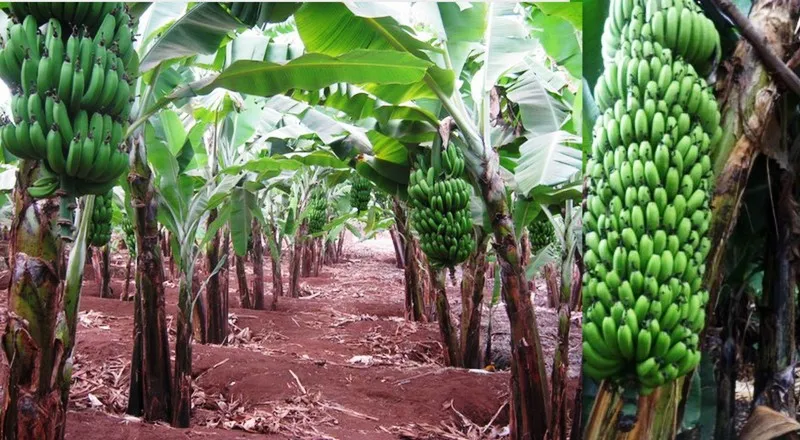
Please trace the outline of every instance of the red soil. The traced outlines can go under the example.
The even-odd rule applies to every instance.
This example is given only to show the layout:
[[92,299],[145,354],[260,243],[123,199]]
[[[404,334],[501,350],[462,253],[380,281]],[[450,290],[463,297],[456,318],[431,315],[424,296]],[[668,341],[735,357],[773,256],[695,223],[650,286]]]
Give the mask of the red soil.
[[[237,309],[238,299],[234,270],[230,270],[230,300],[236,338],[230,346],[194,344],[193,372],[195,387],[192,429],[174,429],[164,425],[144,423],[123,415],[127,401],[133,303],[101,298],[88,265],[80,309],[86,312],[79,327],[76,365],[67,432],[67,439],[125,439],[248,438],[265,434],[248,434],[241,426],[272,433],[265,438],[399,439],[398,429],[414,424],[465,426],[464,418],[479,426],[507,424],[508,372],[489,373],[442,368],[437,324],[419,324],[403,320],[403,272],[394,267],[391,245],[367,243],[347,245],[344,262],[324,268],[320,277],[300,279],[309,299],[279,298],[277,312]],[[552,357],[556,320],[549,310],[536,308],[548,365]],[[126,253],[113,256],[113,287],[116,297],[122,291]],[[167,284],[167,317],[173,333],[176,311],[177,285]],[[576,324],[572,329],[571,353],[579,353],[580,331]],[[570,390],[574,390],[580,358],[572,359]],[[266,279],[267,305],[271,299],[271,279]],[[222,429],[225,421],[238,425],[235,430]],[[354,356],[372,356],[359,358],[367,363],[352,363]],[[173,350],[174,334],[170,334],[170,346]]]

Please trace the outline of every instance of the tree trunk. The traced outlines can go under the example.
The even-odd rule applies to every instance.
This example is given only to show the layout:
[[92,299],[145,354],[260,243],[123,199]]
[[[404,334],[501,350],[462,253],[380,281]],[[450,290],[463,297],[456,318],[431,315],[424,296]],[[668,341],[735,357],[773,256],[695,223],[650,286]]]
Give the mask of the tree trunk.
[[453,367],[462,367],[461,353],[458,341],[458,336],[452,324],[449,304],[446,293],[446,274],[444,270],[431,270],[432,283],[436,294],[436,306],[438,317],[440,333],[445,349],[445,365]]
[[402,243],[402,238],[401,234],[399,234],[397,226],[392,226],[389,231],[392,241],[396,259],[396,267],[402,269],[405,267],[405,261],[403,251],[404,247]]
[[339,236],[339,240],[337,244],[336,257],[336,261],[338,262],[341,257],[343,252],[343,248],[345,237],[345,232],[343,229]]
[[299,227],[294,239],[291,255],[289,271],[290,271],[289,290],[289,296],[295,298],[299,297],[299,285],[300,267],[302,263],[303,245],[303,239],[307,226],[305,222]]
[[[139,332],[134,325],[134,343],[131,369],[141,375],[143,414],[144,419],[149,421],[170,420],[172,415],[171,400],[171,385],[169,377],[169,355],[164,292],[164,268],[159,240],[157,216],[157,201],[151,173],[148,163],[143,137],[134,140],[131,155],[132,168],[128,176],[131,192],[131,203],[135,210],[134,226],[137,243],[136,298],[140,306],[141,327]],[[137,353],[137,344],[140,344],[141,357]],[[132,364],[140,358],[141,364]]]
[[718,374],[717,381],[716,422],[714,429],[714,438],[736,438],[736,425],[730,421],[736,418],[736,381],[738,374],[738,369],[736,363],[737,341],[740,336],[736,324],[741,317],[738,312],[741,308],[739,304],[746,286],[741,286],[736,292],[720,298],[721,302],[718,308],[721,313],[717,317],[722,324],[722,331],[720,335],[722,349],[717,366]]
[[481,228],[477,228],[476,237],[477,248],[462,267],[461,295],[462,299],[461,330],[461,354],[464,368],[481,368],[482,360],[480,354],[480,330],[485,283],[485,275],[487,268],[487,247],[489,236]]
[[300,275],[304,278],[310,277],[312,273],[313,257],[313,250],[312,250],[314,239],[307,237],[304,235],[301,239],[301,270]]
[[[207,274],[210,276],[206,285],[207,317],[208,317],[207,328],[207,342],[214,344],[221,344],[227,335],[227,315],[224,309],[224,303],[221,290],[221,272],[211,275],[220,260],[221,254],[221,233],[217,231],[206,247],[206,266]],[[217,219],[217,210],[215,209],[209,212],[206,225],[208,227]]]
[[502,293],[510,323],[512,352],[510,424],[512,440],[540,439],[545,437],[550,414],[548,385],[538,328],[529,290],[516,239],[513,221],[506,200],[506,189],[499,172],[499,158],[493,150],[488,149],[489,156],[483,163],[481,176],[476,181],[480,182],[483,197],[487,207],[488,218],[491,219],[495,240],[494,244],[501,270],[502,284]]
[[196,269],[192,275],[192,297],[195,302],[192,312],[193,339],[202,344],[208,343],[207,328],[207,316],[208,316],[205,298],[200,293],[200,287],[202,283],[200,277],[199,270]]
[[182,273],[180,282],[176,341],[175,348],[175,361],[173,383],[175,387],[172,403],[174,410],[171,426],[179,428],[186,428],[190,426],[191,410],[191,383],[192,361],[192,325],[191,321],[192,305],[192,289],[188,276]]
[[[144,402],[143,357],[142,349],[143,341],[143,331],[141,295],[137,287],[134,297],[133,349],[131,360],[131,366],[129,390],[129,398],[126,413],[130,415],[138,417],[144,414]],[[137,271],[137,279],[136,286],[140,285],[139,276]],[[126,290],[128,284],[126,281]]]
[[101,298],[113,298],[113,291],[111,287],[110,254],[110,249],[108,244],[102,247],[101,264],[101,275],[102,279],[101,288]]
[[246,274],[244,257],[236,255],[235,269],[238,283],[240,303],[240,307],[247,309],[252,308]]
[[230,250],[230,242],[231,238],[229,228],[224,228],[224,235],[220,258],[225,258],[225,261],[222,266],[219,273],[221,282],[220,285],[221,291],[220,291],[222,303],[223,328],[224,336],[223,341],[225,341],[229,334],[229,323],[228,319],[229,315],[229,303],[230,281],[230,269],[231,265]]
[[125,301],[129,301],[131,298],[129,294],[130,281],[132,265],[133,259],[129,253],[128,256],[128,260],[126,265],[125,286],[123,291],[121,295],[121,300]]
[[423,291],[424,285],[420,269],[423,264],[424,257],[420,251],[418,242],[411,232],[408,223],[406,208],[397,197],[393,197],[392,206],[397,233],[403,244],[404,259],[405,263],[404,268],[405,292],[405,318],[413,321],[422,322],[426,321],[425,305],[424,300],[425,296]]
[[320,273],[322,264],[322,251],[324,244],[322,238],[316,238],[311,241],[312,253],[312,263],[313,267],[312,274],[313,277],[318,277]]
[[771,181],[775,202],[768,211],[768,237],[764,260],[763,294],[757,303],[760,317],[758,356],[756,360],[754,394],[758,403],[766,405],[793,418],[796,412],[794,393],[785,390],[794,390],[795,340],[795,314],[794,307],[795,282],[792,269],[797,238],[794,234],[796,230],[794,193],[796,189],[793,171],[781,170],[777,164],[770,160],[771,175],[776,177]]
[[14,211],[10,240],[11,272],[6,326],[3,336],[3,358],[0,364],[0,380],[3,386],[2,401],[2,439],[63,439],[66,422],[66,403],[62,397],[62,386],[69,387],[69,371],[60,369],[69,337],[57,324],[65,324],[63,293],[60,284],[62,242],[56,229],[59,212],[58,198],[51,198],[36,202],[26,193],[37,172],[36,162],[22,160],[13,197]]
[[[270,223],[265,235],[268,246],[272,272],[272,297],[271,310],[277,310],[277,305],[278,297],[283,295],[282,273],[281,266],[281,256],[280,239],[274,226]],[[262,286],[263,284],[263,260],[260,264],[261,270]]]
[[[564,216],[566,220],[564,237],[565,243],[565,252],[563,252],[560,270],[560,281],[558,285],[560,295],[556,295],[558,324],[557,348],[554,354],[553,367],[551,378],[552,387],[551,392],[551,419],[549,425],[551,440],[559,440],[566,437],[568,430],[567,425],[569,417],[567,405],[569,398],[567,394],[567,387],[569,363],[569,348],[572,310],[570,306],[572,297],[579,295],[582,284],[582,275],[579,267],[574,264],[573,238],[572,231],[573,226],[571,220],[573,218],[571,202],[568,202],[568,207]],[[581,413],[570,415],[574,418],[581,418]],[[575,395],[574,400],[580,400],[581,396]]]
[[263,253],[263,236],[259,222],[254,222],[252,227],[253,249],[253,264],[254,278],[253,287],[254,307],[259,310],[264,310],[264,296]]

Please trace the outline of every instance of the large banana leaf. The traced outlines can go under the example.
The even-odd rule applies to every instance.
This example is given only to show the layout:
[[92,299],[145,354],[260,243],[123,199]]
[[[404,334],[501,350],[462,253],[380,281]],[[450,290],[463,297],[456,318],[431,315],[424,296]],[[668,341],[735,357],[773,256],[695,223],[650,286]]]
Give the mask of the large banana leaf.
[[200,54],[210,54],[216,52],[222,42],[232,30],[241,28],[245,26],[233,17],[215,1],[205,3],[198,3],[166,29],[141,59],[140,68],[141,72],[149,71],[164,61]]
[[[418,38],[411,27],[401,22],[408,20],[407,14],[402,5],[385,3],[365,3],[353,4],[331,3],[307,3],[295,13],[298,30],[308,51],[317,52],[333,56],[342,55],[358,49],[369,49],[392,50],[398,57],[402,52],[429,64],[425,79],[435,81],[446,95],[452,94],[454,87],[454,73],[432,63],[432,58],[427,54],[440,52],[441,50]],[[400,103],[423,97],[437,97],[421,77],[418,82],[397,84],[376,82],[365,87],[369,92],[391,103]],[[400,21],[394,17],[400,17]]]
[[[582,62],[581,33],[564,15],[563,11],[558,11],[558,14],[548,14],[546,9],[535,8],[531,12],[530,21],[533,29],[532,33],[540,42],[545,50],[557,65],[564,67],[575,78],[581,78],[583,69]],[[584,5],[580,3],[570,3],[561,6],[574,8],[577,15]]]
[[508,88],[507,93],[508,98],[519,106],[519,111],[523,125],[528,132],[537,135],[541,135],[561,130],[569,115],[567,106],[559,99],[551,95],[535,71],[526,71]]
[[317,90],[335,83],[344,82],[359,84],[373,83],[386,84],[409,84],[419,82],[424,76],[431,63],[407,54],[383,50],[357,50],[337,57],[316,53],[309,53],[284,64],[243,60],[237,61],[217,75],[195,82],[175,91],[169,98],[174,99],[210,93],[214,89],[221,88],[257,96],[273,96],[294,89]]
[[582,163],[582,150],[568,145],[572,143],[581,142],[579,137],[563,131],[558,131],[531,138],[520,146],[520,152],[521,156],[514,171],[517,188],[521,193],[526,195],[535,188],[541,186],[552,186],[564,183],[572,179],[581,171]]
[[247,198],[254,198],[253,194],[243,188],[234,188],[230,198],[231,212],[229,221],[231,234],[231,239],[235,253],[239,256],[244,256],[247,251],[247,244],[251,232],[252,218],[250,207],[251,203]]

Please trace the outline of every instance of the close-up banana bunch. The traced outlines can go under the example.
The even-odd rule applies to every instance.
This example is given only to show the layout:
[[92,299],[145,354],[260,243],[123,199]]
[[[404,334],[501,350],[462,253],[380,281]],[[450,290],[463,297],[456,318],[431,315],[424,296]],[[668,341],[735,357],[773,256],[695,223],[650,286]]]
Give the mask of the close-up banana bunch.
[[472,187],[462,178],[465,165],[461,151],[455,145],[441,151],[441,164],[432,163],[427,165],[420,157],[416,168],[410,175],[408,192],[412,210],[410,217],[414,228],[420,236],[420,246],[433,266],[439,268],[451,268],[466,260],[475,248],[473,225],[469,205]]
[[693,370],[700,360],[699,333],[704,327],[708,293],[701,284],[711,240],[706,236],[710,224],[711,164],[710,153],[721,137],[720,114],[713,92],[702,75],[710,71],[719,59],[719,36],[713,24],[691,0],[645,2],[641,0],[612,0],[603,38],[604,71],[595,86],[595,97],[601,114],[595,123],[591,156],[587,168],[590,177],[584,215],[585,251],[583,348],[584,372],[596,380],[610,379],[620,385],[636,388],[642,395]]
[[528,225],[529,239],[531,246],[531,252],[535,253],[552,243],[556,242],[555,231],[552,223],[546,215],[541,214]]
[[107,244],[111,237],[113,210],[112,202],[113,194],[111,191],[106,194],[96,196],[92,213],[88,234],[88,243],[92,246],[101,247]]
[[11,108],[14,121],[0,128],[0,140],[8,152],[22,159],[41,161],[44,166],[39,179],[28,189],[31,195],[38,198],[51,197],[60,189],[63,195],[105,194],[128,167],[128,158],[123,139],[128,126],[134,92],[133,81],[138,61],[133,46],[133,22],[124,3],[54,3],[10,3],[12,21],[0,50],[0,77],[12,90]]
[[308,222],[308,234],[315,234],[322,231],[327,221],[327,200],[325,196],[322,192],[317,192],[312,196],[308,206],[308,212],[307,216]]
[[350,193],[350,203],[352,207],[356,208],[358,212],[366,211],[371,198],[372,188],[372,184],[370,180],[359,175],[357,175],[353,178]]

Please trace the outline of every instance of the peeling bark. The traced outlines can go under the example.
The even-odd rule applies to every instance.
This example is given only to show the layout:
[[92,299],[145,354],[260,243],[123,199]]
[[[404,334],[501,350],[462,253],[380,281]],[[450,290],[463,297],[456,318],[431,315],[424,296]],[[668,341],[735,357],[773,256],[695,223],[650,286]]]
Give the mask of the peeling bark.
[[0,435],[7,439],[63,439],[66,422],[66,403],[62,397],[62,386],[68,391],[71,366],[60,369],[69,337],[63,312],[63,290],[60,285],[60,274],[62,270],[62,242],[56,230],[59,208],[57,199],[53,198],[36,202],[27,193],[27,188],[37,173],[36,162],[23,161],[19,171],[13,197],[14,213],[10,239],[11,273],[8,295],[8,306],[0,366],[0,378],[2,382]]

